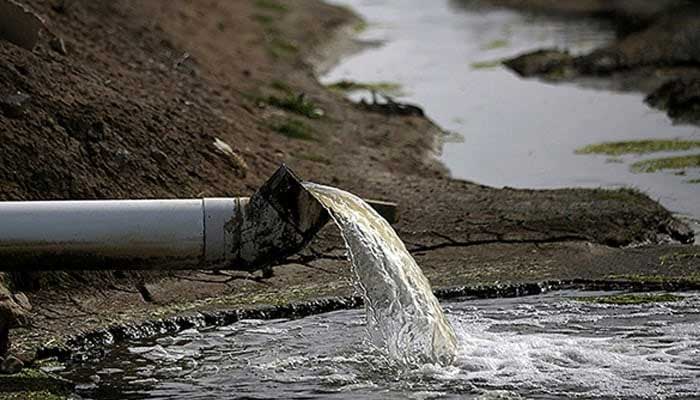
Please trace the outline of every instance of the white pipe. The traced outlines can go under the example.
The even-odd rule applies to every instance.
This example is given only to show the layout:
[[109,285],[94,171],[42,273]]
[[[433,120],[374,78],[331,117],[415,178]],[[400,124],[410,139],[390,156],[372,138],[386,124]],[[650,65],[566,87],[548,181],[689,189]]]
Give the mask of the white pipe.
[[283,260],[302,249],[330,218],[323,207],[305,188],[293,172],[283,164],[251,198],[215,198],[180,200],[139,200],[0,202],[0,271],[37,270],[138,269],[235,269],[253,271]]
[[[207,198],[182,200],[133,200],[75,201],[0,202],[0,265],[10,263],[13,259],[30,257],[43,262],[68,258],[74,262],[77,256],[84,261],[94,260],[125,261],[136,267],[143,267],[139,263],[153,265],[167,263],[177,264],[183,267],[214,265],[230,262],[236,255],[235,230],[230,225],[242,219],[243,209],[248,202],[248,198]],[[84,265],[86,269],[101,267]],[[75,270],[80,265],[69,268]]]

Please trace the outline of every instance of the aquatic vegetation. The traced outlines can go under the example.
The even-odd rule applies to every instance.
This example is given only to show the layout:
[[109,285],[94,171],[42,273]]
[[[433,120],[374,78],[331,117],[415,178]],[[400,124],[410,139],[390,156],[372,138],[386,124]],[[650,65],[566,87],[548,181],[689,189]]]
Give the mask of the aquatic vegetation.
[[611,142],[589,145],[576,150],[576,154],[602,154],[614,156],[618,156],[626,154],[643,154],[657,152],[680,151],[690,150],[694,148],[700,148],[700,141],[676,140],[645,140],[629,141]]
[[632,164],[631,168],[633,172],[644,173],[650,173],[670,169],[700,168],[700,154],[696,155],[661,158],[641,161]]
[[647,304],[663,302],[674,302],[683,300],[684,297],[667,293],[659,294],[646,293],[644,294],[623,294],[607,296],[589,297],[577,297],[576,300],[582,302],[600,304],[623,305],[630,305]]
[[481,47],[482,50],[492,50],[501,48],[506,47],[510,44],[509,43],[506,39],[497,39],[488,43]]
[[364,22],[363,20],[354,25],[353,30],[356,33],[360,33],[366,30],[368,26],[368,25],[365,20]]
[[364,90],[369,91],[373,91],[396,96],[402,95],[402,87],[399,83],[385,82],[377,82],[369,83],[346,80],[342,80],[325,86],[331,90],[342,92],[351,92]]
[[42,391],[30,392],[22,391],[24,392],[4,393],[0,393],[0,400],[66,400],[69,398],[64,396],[55,394],[48,391]]
[[294,139],[309,140],[316,140],[313,129],[303,122],[298,120],[290,119],[286,121],[277,125],[273,126],[274,131],[281,134],[286,137]]
[[471,63],[470,66],[471,68],[476,70],[485,69],[491,69],[496,68],[502,66],[503,62],[503,60],[498,59],[500,60],[491,60],[475,62]]
[[297,95],[289,94],[286,97],[268,96],[267,103],[273,106],[313,119],[319,118],[323,115],[323,111],[313,102],[309,100],[302,94]]

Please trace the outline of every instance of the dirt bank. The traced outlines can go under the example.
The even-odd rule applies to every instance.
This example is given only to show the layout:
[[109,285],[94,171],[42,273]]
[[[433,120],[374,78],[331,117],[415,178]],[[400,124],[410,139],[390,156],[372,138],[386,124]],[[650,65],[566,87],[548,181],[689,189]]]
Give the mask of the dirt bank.
[[[444,287],[481,283],[648,275],[681,278],[697,273],[699,248],[677,243],[692,241],[692,233],[658,204],[639,192],[573,189],[542,191],[491,188],[449,178],[443,166],[431,157],[440,129],[421,116],[392,116],[361,109],[318,83],[308,61],[339,28],[356,20],[349,12],[311,0],[284,3],[271,0],[140,1],[136,0],[101,1],[75,0],[57,8],[56,2],[26,1],[66,43],[67,55],[43,43],[31,53],[0,40],[0,95],[20,92],[30,97],[20,113],[0,113],[0,199],[126,198],[249,195],[284,161],[303,178],[344,188],[366,197],[398,201],[402,218],[396,226],[435,286]],[[97,330],[109,325],[131,323],[192,311],[286,303],[352,293],[350,275],[339,235],[330,225],[306,251],[274,268],[275,275],[268,279],[236,272],[210,273],[94,273],[12,274],[6,278],[13,290],[26,290],[33,307],[28,326],[11,331],[15,353],[31,358],[40,346],[60,347],[70,335]],[[231,145],[232,152],[222,151],[213,145],[217,138]],[[641,243],[658,245],[639,248],[624,247]],[[303,93],[303,105],[293,102]],[[659,244],[671,238],[677,244]]]
[[[564,49],[545,49],[522,55],[505,62],[507,66],[524,77],[536,76],[556,81],[595,77],[604,78],[614,89],[627,90],[639,90],[648,94],[647,101],[650,105],[667,111],[677,121],[700,123],[700,20],[700,5],[692,2],[678,1],[643,2],[631,0],[604,2],[589,1],[577,2],[572,1],[552,2],[536,0],[522,1],[494,0],[489,3],[545,12],[592,15],[612,19],[618,28],[619,38],[608,45],[583,55],[573,55]],[[566,5],[578,4],[573,10]]]

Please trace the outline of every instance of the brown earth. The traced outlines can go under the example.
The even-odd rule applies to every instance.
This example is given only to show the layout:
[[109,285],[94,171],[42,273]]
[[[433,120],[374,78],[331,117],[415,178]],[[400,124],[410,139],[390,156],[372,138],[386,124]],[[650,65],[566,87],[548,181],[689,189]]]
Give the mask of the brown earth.
[[506,61],[505,65],[525,77],[536,76],[555,81],[574,80],[584,77],[601,77],[607,80],[612,88],[623,90],[639,90],[648,94],[646,101],[653,106],[667,111],[673,119],[685,122],[700,123],[700,6],[699,2],[667,0],[650,2],[641,0],[590,1],[500,0],[488,0],[492,4],[519,8],[532,11],[576,15],[591,15],[612,19],[619,33],[619,38],[608,45],[583,55],[573,55],[562,49],[545,49],[524,54]]
[[[567,189],[542,191],[491,188],[449,178],[443,166],[431,157],[442,131],[425,118],[367,112],[318,84],[309,62],[341,27],[357,22],[350,12],[311,0],[280,2],[273,0],[167,0],[65,1],[66,7],[57,7],[58,1],[27,0],[28,5],[45,18],[53,32],[66,41],[67,55],[54,50],[45,42],[31,53],[0,40],[0,96],[20,91],[31,98],[21,113],[0,113],[0,199],[132,198],[249,195],[284,161],[305,179],[338,186],[366,197],[398,201],[402,214],[396,227],[436,288],[480,283],[537,281],[549,279],[632,277],[698,278],[700,247],[677,243],[692,243],[693,233],[654,201],[636,191]],[[351,277],[339,234],[329,225],[306,251],[276,267],[270,279],[234,271],[218,273],[15,273],[5,277],[13,290],[27,290],[33,307],[28,324],[11,332],[16,352],[31,355],[41,346],[59,346],[70,335],[93,331],[112,324],[133,323],[189,311],[284,303],[352,293]],[[323,109],[323,118],[313,118],[279,107],[279,100],[303,94],[313,107]],[[294,138],[278,133],[280,127],[291,122],[303,131]],[[216,137],[231,145],[235,154],[221,153],[214,145]],[[662,244],[670,237],[676,244]]]

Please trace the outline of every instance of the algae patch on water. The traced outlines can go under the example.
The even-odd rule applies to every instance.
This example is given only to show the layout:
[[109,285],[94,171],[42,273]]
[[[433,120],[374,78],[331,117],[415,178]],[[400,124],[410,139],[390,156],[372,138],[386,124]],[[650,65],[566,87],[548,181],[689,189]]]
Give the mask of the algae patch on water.
[[501,48],[507,47],[509,44],[508,40],[504,39],[497,39],[487,43],[480,48],[483,50],[493,50]]
[[696,148],[700,148],[700,141],[676,140],[639,140],[635,141],[629,141],[611,142],[589,145],[576,150],[576,154],[603,154],[613,156],[618,156],[626,154],[644,154],[658,152],[683,151],[690,150]]
[[653,159],[640,161],[632,164],[631,168],[633,172],[644,173],[650,173],[663,170],[676,169],[696,168],[700,168],[700,154],[696,155],[682,156]]
[[503,60],[499,59],[500,60],[493,60],[479,61],[471,63],[470,66],[472,69],[477,70],[491,69],[499,67],[503,64]]
[[579,297],[575,299],[578,301],[588,303],[618,305],[633,305],[681,301],[685,297],[666,293],[660,294],[650,294],[624,294],[607,296],[589,297]]

